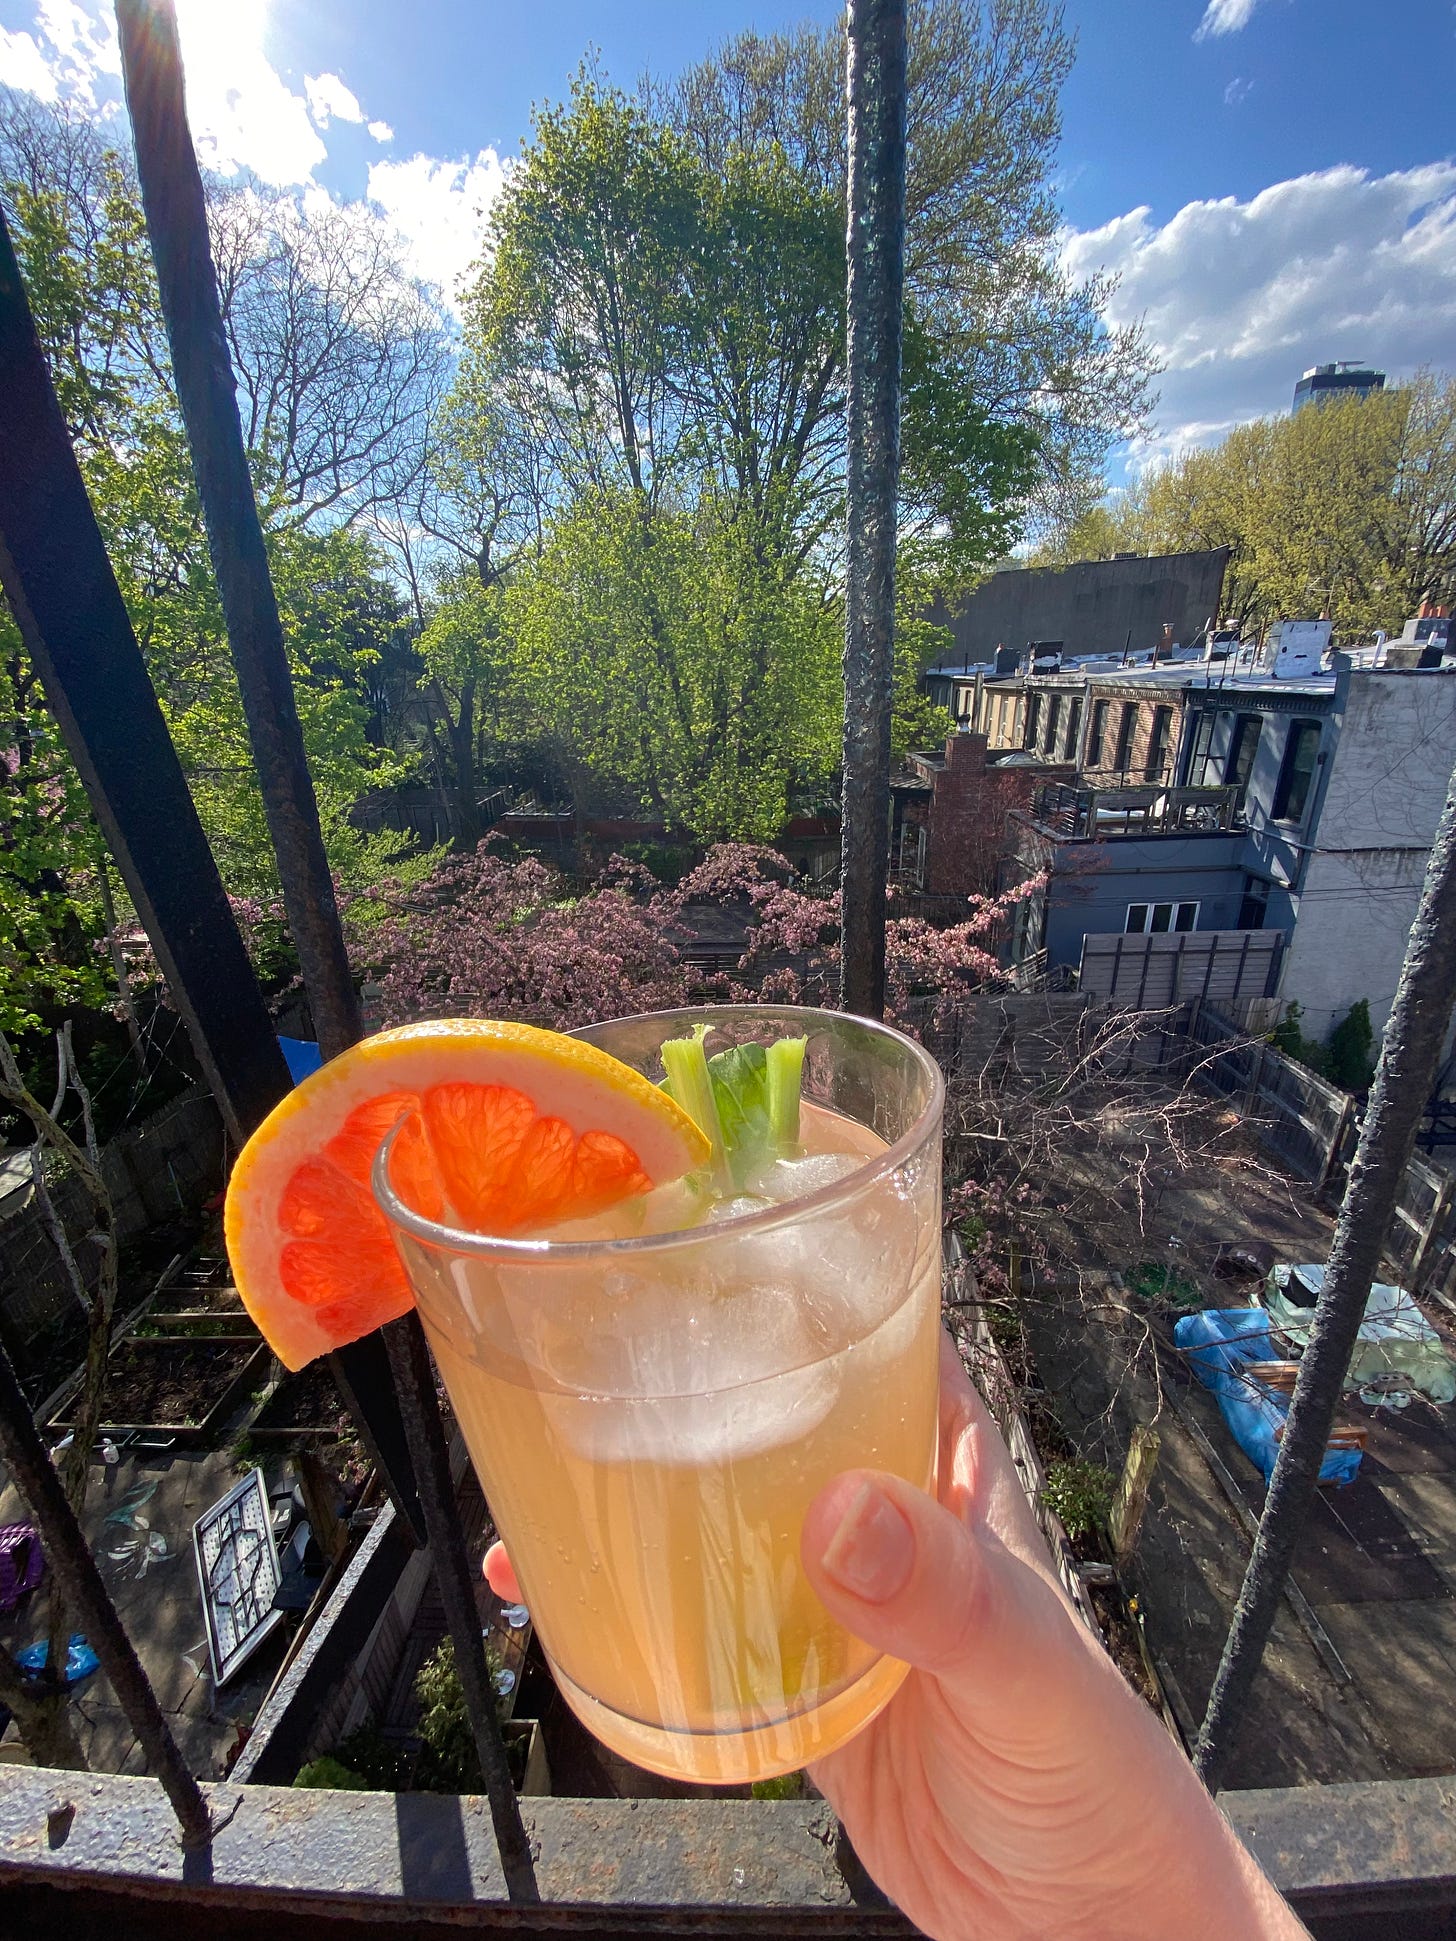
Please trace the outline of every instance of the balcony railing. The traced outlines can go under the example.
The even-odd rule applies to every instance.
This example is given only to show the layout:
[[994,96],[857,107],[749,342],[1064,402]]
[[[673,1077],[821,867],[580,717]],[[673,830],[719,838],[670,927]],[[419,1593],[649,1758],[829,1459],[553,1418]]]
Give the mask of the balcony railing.
[[1228,832],[1243,826],[1238,787],[1173,788],[1154,783],[1138,787],[1090,788],[1051,782],[1037,791],[1032,802],[1032,818],[1045,832],[1065,840],[1089,840],[1112,836],[1184,835]]

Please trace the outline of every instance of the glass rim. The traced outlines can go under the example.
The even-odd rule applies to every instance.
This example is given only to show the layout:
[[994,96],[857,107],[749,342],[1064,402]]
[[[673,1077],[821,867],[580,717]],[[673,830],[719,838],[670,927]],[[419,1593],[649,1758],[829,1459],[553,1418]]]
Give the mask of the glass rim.
[[658,1019],[691,1023],[757,1015],[792,1022],[824,1019],[841,1020],[906,1051],[929,1079],[928,1098],[909,1129],[885,1149],[841,1178],[802,1197],[703,1226],[609,1239],[568,1241],[488,1235],[434,1221],[406,1206],[389,1180],[389,1155],[403,1120],[392,1129],[380,1145],[370,1170],[374,1200],[390,1224],[443,1251],[515,1262],[584,1262],[606,1256],[617,1258],[706,1244],[728,1235],[764,1234],[854,1197],[907,1163],[944,1107],[945,1081],[939,1064],[924,1047],[894,1026],[856,1014],[817,1007],[767,1004],[686,1006],[604,1020],[561,1035],[579,1037],[591,1032]]

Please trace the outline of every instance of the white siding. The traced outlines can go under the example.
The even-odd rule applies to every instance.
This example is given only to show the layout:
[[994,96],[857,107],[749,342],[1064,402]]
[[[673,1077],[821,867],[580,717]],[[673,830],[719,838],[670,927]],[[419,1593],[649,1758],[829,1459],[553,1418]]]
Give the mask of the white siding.
[[1357,999],[1367,998],[1377,1040],[1390,1011],[1408,934],[1417,909],[1426,862],[1456,754],[1456,672],[1366,669],[1352,673],[1346,709],[1299,899],[1298,915],[1281,982],[1281,995],[1301,1003],[1306,1034],[1323,1037]]

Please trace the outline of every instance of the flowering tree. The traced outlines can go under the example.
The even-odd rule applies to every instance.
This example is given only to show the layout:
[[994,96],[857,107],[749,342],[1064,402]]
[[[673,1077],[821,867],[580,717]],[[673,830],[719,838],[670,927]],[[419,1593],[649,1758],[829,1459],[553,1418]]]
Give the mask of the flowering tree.
[[[831,1006],[838,1002],[839,898],[798,888],[789,863],[772,849],[746,844],[720,844],[669,890],[643,866],[615,856],[587,894],[573,897],[560,876],[535,858],[511,862],[486,843],[469,856],[448,860],[420,886],[390,882],[345,907],[355,969],[379,984],[384,1022],[461,1012],[520,1018],[559,1028],[676,1005],[707,989],[727,1001],[769,1000]],[[889,1010],[894,1021],[919,1034],[936,1030],[970,990],[1006,981],[994,954],[995,933],[1013,902],[1037,886],[1034,881],[998,898],[970,899],[965,922],[940,930],[916,917],[892,916],[887,931]],[[726,977],[706,978],[689,963],[693,910],[714,904],[739,910],[747,937],[737,965]]]
[[348,905],[345,914],[355,969],[379,983],[383,1021],[393,1024],[424,1016],[466,1013],[521,1019],[566,1030],[597,1019],[681,1004],[687,992],[686,977],[667,897],[643,886],[640,867],[619,862],[587,895],[572,899],[559,875],[534,858],[512,863],[484,844],[470,855],[449,860],[418,890],[390,883]]

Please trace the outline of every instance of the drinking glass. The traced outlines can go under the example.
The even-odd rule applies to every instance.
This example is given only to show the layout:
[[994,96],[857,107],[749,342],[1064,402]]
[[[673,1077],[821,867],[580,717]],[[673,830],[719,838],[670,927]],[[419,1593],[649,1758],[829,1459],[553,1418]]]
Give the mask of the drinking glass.
[[390,1184],[388,1144],[375,1167],[375,1190],[413,1285],[431,1347],[552,1671],[575,1714],[611,1749],[656,1773],[705,1783],[741,1783],[793,1770],[850,1739],[890,1700],[907,1670],[835,1625],[816,1598],[799,1561],[800,1528],[816,1492],[846,1467],[876,1467],[933,1490],[936,1464],[943,1080],[933,1059],[894,1029],[847,1015],[793,1007],[729,1006],[660,1013],[595,1025],[575,1034],[658,1080],[661,1044],[707,1024],[706,1050],[806,1036],[800,1134],[804,1159],[788,1201],[727,1200],[687,1230],[652,1230],[681,1213],[687,1188],[661,1188],[648,1202],[644,1229],[625,1237],[500,1239],[439,1224],[410,1211]]

